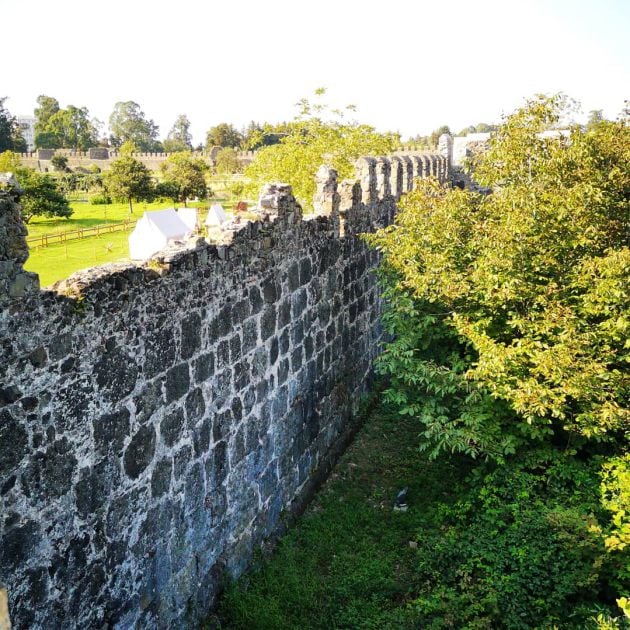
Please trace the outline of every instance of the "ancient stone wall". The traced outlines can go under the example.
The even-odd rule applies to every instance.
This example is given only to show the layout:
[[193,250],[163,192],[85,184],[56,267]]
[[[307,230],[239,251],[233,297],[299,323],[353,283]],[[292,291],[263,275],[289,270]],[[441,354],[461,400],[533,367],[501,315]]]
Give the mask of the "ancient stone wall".
[[281,530],[282,514],[302,502],[317,473],[327,469],[346,440],[362,394],[369,385],[381,337],[379,292],[372,272],[378,257],[357,235],[392,222],[398,196],[412,187],[413,177],[448,173],[447,159],[436,155],[359,160],[356,180],[337,183],[334,170],[319,169],[314,218],[304,220],[288,186],[270,186],[260,200],[258,222],[233,223],[210,242],[203,239],[165,251],[145,265],[113,264],[80,273],[42,292],[35,283],[23,282],[19,291],[11,291],[25,258],[24,236],[9,188],[0,196],[0,414],[0,585],[8,588],[10,614],[15,628],[191,628],[209,608],[223,579],[242,573],[260,543]]

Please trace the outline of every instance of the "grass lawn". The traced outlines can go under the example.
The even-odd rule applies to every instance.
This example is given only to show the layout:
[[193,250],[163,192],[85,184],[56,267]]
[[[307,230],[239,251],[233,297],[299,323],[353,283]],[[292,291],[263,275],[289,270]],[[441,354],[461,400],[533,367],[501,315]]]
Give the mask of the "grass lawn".
[[110,234],[71,241],[67,243],[56,244],[43,248],[32,249],[25,265],[25,269],[39,274],[41,287],[45,287],[58,280],[64,279],[77,270],[128,258],[129,254],[128,239],[129,232],[115,232]]
[[[305,514],[280,542],[271,557],[259,558],[256,567],[227,589],[215,613],[206,620],[203,630],[226,629],[257,630],[312,630],[357,629],[387,630],[461,628],[595,628],[596,613],[619,615],[609,579],[609,557],[600,538],[588,528],[597,510],[599,476],[585,464],[557,454],[545,472],[539,451],[524,452],[508,466],[476,465],[460,456],[431,461],[419,451],[418,422],[381,406],[369,419]],[[393,507],[398,491],[407,486],[408,511],[394,511]]]
[[[129,214],[129,207],[127,203],[114,203],[105,205],[93,205],[87,202],[73,201],[70,204],[73,210],[73,214],[69,219],[59,218],[34,217],[27,226],[29,236],[38,236],[42,234],[63,232],[100,225],[120,223],[129,218],[136,220],[142,217],[144,211],[158,210],[173,207],[172,201],[147,203],[145,202],[133,203],[133,214]],[[190,203],[191,207],[208,206],[208,201],[201,203]]]
[[[32,247],[25,269],[39,274],[41,287],[45,287],[60,279],[65,279],[75,271],[109,262],[126,259],[129,255],[128,244],[129,230],[72,240],[65,243],[52,244],[47,247]],[[70,202],[74,212],[70,219],[35,217],[27,226],[29,236],[37,236],[74,230],[99,225],[120,223],[130,216],[127,204],[92,205],[81,201]],[[145,212],[173,207],[173,202],[134,203],[133,221],[140,219]],[[208,206],[215,202],[222,203],[228,213],[230,204],[226,199],[221,198],[208,201],[190,203],[189,206],[201,208],[200,214],[203,221]]]

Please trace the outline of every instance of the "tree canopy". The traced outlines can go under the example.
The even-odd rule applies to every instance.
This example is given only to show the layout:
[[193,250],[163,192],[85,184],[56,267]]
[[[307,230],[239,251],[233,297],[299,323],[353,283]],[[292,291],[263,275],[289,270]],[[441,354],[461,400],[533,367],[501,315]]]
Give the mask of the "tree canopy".
[[191,124],[186,115],[179,115],[173,126],[169,132],[167,138],[163,143],[164,149],[167,153],[182,151],[190,151],[192,148],[192,137],[190,133],[190,128]]
[[189,152],[177,152],[170,156],[160,166],[162,177],[162,184],[167,185],[164,189],[176,201],[182,201],[185,205],[187,199],[191,197],[206,197],[207,187],[205,176],[209,168],[202,158],[195,157]]
[[490,124],[481,122],[476,125],[470,125],[460,131],[457,135],[460,136],[465,136],[469,134],[478,133],[490,133],[496,131],[499,125]]
[[[359,157],[367,155],[383,155],[392,151],[399,143],[398,135],[378,133],[370,126],[344,120],[345,112],[303,99],[300,103],[301,110],[296,120],[287,127],[288,131],[277,144],[259,149],[253,162],[245,168],[245,174],[249,181],[247,192],[253,196],[258,195],[262,186],[269,181],[283,181],[292,185],[294,194],[304,207],[311,208],[315,188],[315,173],[324,162],[336,169],[341,180],[354,174],[354,163]],[[349,106],[346,111],[354,111],[354,106]],[[321,96],[324,91],[319,91],[316,96]]]
[[21,212],[24,223],[28,223],[34,216],[57,217],[70,217],[73,211],[66,198],[58,188],[56,180],[51,175],[39,173],[32,169],[20,167],[15,170],[16,177],[23,191],[20,201]]
[[109,119],[110,139],[113,146],[118,147],[127,141],[132,141],[139,151],[146,152],[152,152],[161,151],[162,146],[158,139],[159,128],[152,119],[147,119],[137,102],[127,101],[125,102],[117,102]]
[[215,168],[217,173],[222,174],[232,174],[236,173],[241,169],[236,150],[230,147],[223,148],[217,153],[215,161]]
[[123,155],[112,162],[110,169],[104,175],[104,182],[106,189],[112,197],[128,201],[130,214],[133,212],[132,200],[152,200],[154,193],[154,184],[149,170],[143,163],[129,155]]
[[35,126],[35,145],[40,148],[69,148],[77,150],[85,150],[98,144],[98,131],[101,124],[98,120],[91,118],[87,108],[70,105],[65,109],[60,108],[59,103],[55,98],[44,95],[40,95],[37,100],[39,107],[35,108],[36,121]]
[[525,439],[542,439],[567,435],[575,441],[612,439],[630,427],[627,382],[624,375],[629,358],[628,273],[630,266],[628,231],[630,180],[630,134],[626,120],[600,122],[588,131],[574,127],[569,138],[544,138],[537,134],[558,123],[566,108],[562,97],[534,98],[504,122],[473,174],[480,184],[492,188],[492,195],[442,188],[434,181],[425,181],[405,199],[395,225],[368,239],[385,254],[384,278],[391,306],[385,322],[397,339],[388,346],[380,365],[394,383],[390,393],[404,413],[415,415],[421,420],[426,443],[436,453],[446,449],[501,459]]
[[221,123],[207,130],[206,139],[206,147],[208,150],[215,146],[226,147],[230,147],[234,148],[239,146],[242,141],[242,136],[239,132],[233,125],[226,123]]
[[22,137],[20,129],[16,120],[4,106],[7,96],[0,98],[0,153],[7,151],[14,151],[21,152],[26,151],[26,143]]
[[252,120],[247,127],[243,130],[241,145],[245,150],[255,150],[263,146],[269,146],[280,143],[281,138],[287,135],[291,123],[284,122],[273,124],[268,123],[260,124]]

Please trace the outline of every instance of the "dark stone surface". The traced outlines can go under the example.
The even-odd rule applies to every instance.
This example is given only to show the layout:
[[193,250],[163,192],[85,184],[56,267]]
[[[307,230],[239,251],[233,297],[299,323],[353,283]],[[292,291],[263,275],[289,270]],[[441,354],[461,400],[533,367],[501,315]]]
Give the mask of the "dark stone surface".
[[177,408],[165,414],[160,425],[160,432],[162,439],[166,446],[171,447],[182,437],[182,431],[184,427],[184,413],[181,408]]
[[96,378],[96,382],[101,391],[111,400],[115,402],[122,399],[134,389],[138,374],[138,370],[132,358],[120,347],[102,355],[93,368]]
[[44,451],[38,451],[33,454],[22,476],[22,485],[26,494],[43,503],[55,497],[61,497],[72,489],[72,479],[77,460],[71,451],[71,444],[67,438],[62,438],[54,443]]
[[198,357],[195,363],[194,371],[195,375],[195,381],[199,383],[207,381],[214,373],[214,354],[211,352],[206,352]]
[[48,347],[48,355],[51,361],[56,361],[65,357],[72,351],[72,335],[68,332],[63,334],[59,335],[52,339]]
[[27,520],[22,523],[18,526],[10,529],[4,533],[0,539],[0,575],[7,579],[12,571],[15,571],[33,551],[40,542],[39,527],[35,522]]
[[258,332],[257,319],[252,318],[243,323],[243,336],[241,349],[244,354],[255,348],[258,342]]
[[153,426],[141,427],[133,436],[124,454],[124,468],[126,473],[130,478],[134,479],[138,478],[151,462],[155,452],[156,434]]
[[168,327],[162,328],[147,334],[145,341],[146,355],[144,366],[144,373],[147,378],[151,378],[165,371],[175,362],[176,352],[176,348],[173,329]]
[[205,403],[201,389],[197,387],[194,390],[190,391],[186,398],[185,407],[189,426],[192,426],[203,417],[206,408]]
[[279,295],[280,289],[276,282],[275,278],[272,277],[265,280],[262,284],[263,297],[265,302],[269,303],[273,303],[277,301]]
[[249,299],[251,307],[251,313],[255,314],[259,313],[262,308],[263,304],[263,300],[261,296],[260,289],[255,286],[249,289]]
[[189,364],[187,363],[181,363],[167,372],[165,384],[166,402],[168,404],[184,396],[188,391],[190,383]]
[[294,263],[289,266],[287,273],[288,279],[288,287],[290,292],[294,292],[300,286],[299,277],[299,263]]
[[266,340],[274,334],[276,329],[276,310],[274,306],[268,306],[263,312],[261,320],[261,329],[260,329],[262,341]]
[[21,461],[28,451],[28,435],[25,429],[11,414],[7,409],[0,410],[0,481],[4,480],[18,463]]
[[19,389],[15,385],[10,385],[12,386],[0,387],[0,406],[8,405],[20,399],[21,393]]
[[156,462],[151,479],[151,491],[153,497],[161,497],[169,491],[173,466],[171,458],[167,458]]
[[118,456],[121,456],[125,439],[129,434],[130,428],[130,413],[128,409],[124,408],[112,413],[106,414],[97,419],[93,420],[93,434],[96,451],[102,455],[106,455],[109,451]]
[[198,314],[194,313],[182,319],[181,330],[181,358],[186,359],[191,357],[201,348],[201,320]]

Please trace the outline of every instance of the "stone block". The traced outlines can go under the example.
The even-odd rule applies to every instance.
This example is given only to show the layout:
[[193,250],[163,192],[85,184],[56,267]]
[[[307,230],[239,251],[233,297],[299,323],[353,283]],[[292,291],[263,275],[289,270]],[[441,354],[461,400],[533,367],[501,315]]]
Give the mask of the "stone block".
[[168,404],[184,396],[188,391],[190,383],[189,363],[181,363],[168,371],[165,380],[165,387],[166,403]]
[[139,477],[149,465],[153,458],[155,452],[156,434],[153,425],[141,427],[134,434],[124,454],[123,460],[125,472],[130,478],[135,479]]

